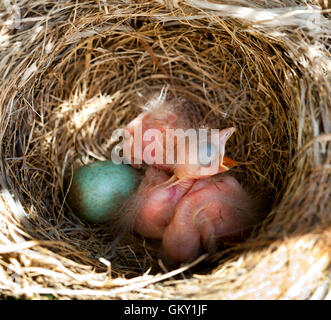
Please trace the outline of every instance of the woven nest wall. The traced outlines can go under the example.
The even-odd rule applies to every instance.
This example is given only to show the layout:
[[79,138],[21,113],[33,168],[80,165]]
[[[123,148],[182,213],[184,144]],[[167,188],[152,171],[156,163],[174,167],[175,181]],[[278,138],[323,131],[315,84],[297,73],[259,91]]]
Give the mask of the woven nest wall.
[[[117,298],[150,299],[159,298],[244,299],[248,298],[279,299],[331,298],[330,268],[331,236],[330,173],[331,168],[330,71],[330,17],[326,1],[211,1],[79,1],[21,1],[13,5],[9,0],[1,3],[0,60],[0,290],[2,297],[54,298]],[[192,263],[168,269],[158,257],[152,242],[137,236],[116,243],[104,225],[87,224],[70,213],[65,203],[64,179],[79,165],[97,160],[110,159],[112,130],[123,126],[138,115],[147,95],[165,86],[197,102],[205,118],[214,120],[218,127],[235,126],[237,131],[227,146],[227,154],[242,164],[234,170],[242,180],[253,181],[266,196],[268,212],[264,221],[256,228],[245,242],[221,250],[213,255],[203,255]]]

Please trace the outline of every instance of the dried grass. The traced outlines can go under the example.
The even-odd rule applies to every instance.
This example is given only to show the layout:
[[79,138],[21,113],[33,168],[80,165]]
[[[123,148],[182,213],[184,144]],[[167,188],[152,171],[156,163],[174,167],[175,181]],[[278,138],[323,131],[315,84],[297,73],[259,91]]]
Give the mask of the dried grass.
[[[173,1],[85,1],[20,0],[16,3],[20,14],[20,29],[11,28],[5,0],[0,7],[0,142],[0,293],[4,296],[43,298],[51,293],[56,298],[141,299],[202,298],[223,299],[282,299],[331,298],[330,278],[331,220],[330,187],[331,158],[330,79],[330,14],[324,1],[201,1],[195,0]],[[171,92],[187,96],[198,103],[205,119],[212,119],[219,127],[234,126],[238,129],[229,146],[227,154],[242,163],[236,173],[242,181],[254,181],[269,201],[270,212],[265,220],[244,243],[222,250],[212,256],[203,256],[193,263],[170,271],[157,258],[157,246],[139,237],[114,243],[106,227],[86,224],[70,213],[65,205],[64,178],[82,163],[109,158],[112,145],[111,136],[113,130],[126,124],[137,115],[146,95],[160,88],[169,83]]]

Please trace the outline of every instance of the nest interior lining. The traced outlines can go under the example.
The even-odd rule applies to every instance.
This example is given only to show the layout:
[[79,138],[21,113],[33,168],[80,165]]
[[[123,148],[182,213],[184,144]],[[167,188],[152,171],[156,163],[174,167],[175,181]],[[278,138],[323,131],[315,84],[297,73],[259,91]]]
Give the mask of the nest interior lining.
[[[284,240],[284,234],[305,234],[316,225],[320,229],[327,225],[328,219],[318,214],[328,208],[326,185],[329,181],[324,172],[308,169],[327,162],[329,144],[321,145],[325,152],[312,153],[309,148],[298,157],[298,147],[306,144],[313,131],[311,117],[317,121],[326,110],[328,86],[321,81],[321,88],[313,87],[314,77],[289,54],[290,47],[285,41],[253,28],[238,29],[238,21],[211,16],[198,19],[161,22],[147,14],[157,10],[165,14],[169,8],[162,6],[152,6],[140,16],[139,9],[129,2],[126,14],[114,10],[112,15],[101,13],[94,6],[77,8],[81,15],[67,8],[58,14],[47,30],[35,26],[28,42],[22,43],[28,31],[23,30],[10,40],[23,50],[25,57],[12,53],[12,61],[7,70],[7,79],[3,82],[1,119],[3,195],[11,197],[7,191],[14,193],[22,207],[20,212],[4,204],[10,215],[3,215],[4,236],[15,242],[22,236],[30,242],[25,251],[11,253],[1,261],[8,264],[13,259],[21,268],[22,278],[57,296],[66,295],[66,289],[72,285],[79,287],[83,296],[86,289],[101,297],[107,295],[103,291],[116,285],[116,278],[139,278],[152,267],[151,283],[158,282],[157,274],[166,268],[155,259],[153,245],[138,236],[133,241],[116,243],[116,254],[113,249],[113,240],[105,227],[87,224],[69,213],[64,203],[65,190],[63,186],[64,178],[78,166],[92,161],[109,159],[112,146],[111,137],[113,130],[123,126],[139,114],[140,108],[151,94],[168,84],[172,94],[182,94],[199,105],[206,121],[213,121],[216,127],[235,126],[237,131],[227,146],[227,154],[244,164],[234,171],[243,183],[253,182],[266,195],[270,212],[265,222],[245,243],[207,259],[208,276],[221,273],[224,283],[230,283],[240,268],[251,268],[251,260],[243,259],[242,265],[232,263],[247,251],[250,259],[265,256],[256,248],[272,247],[272,243]],[[321,203],[319,208],[308,203],[313,189],[318,193]],[[306,202],[295,191],[305,186]],[[13,281],[12,288],[24,293],[17,281]],[[305,81],[311,81],[310,93],[305,93]],[[66,21],[74,18],[72,23],[55,24],[55,20]],[[218,266],[210,272],[208,262]],[[121,296],[121,291],[114,290],[113,297]],[[91,274],[92,268],[99,275],[100,280]],[[33,269],[29,271],[30,266],[39,267],[39,273]],[[131,293],[133,297],[139,297],[140,291]],[[302,100],[310,102],[304,109]],[[184,14],[178,8],[173,14]],[[315,106],[318,99],[321,105],[320,109]],[[119,285],[125,291],[125,282]],[[203,273],[203,268],[193,270]]]

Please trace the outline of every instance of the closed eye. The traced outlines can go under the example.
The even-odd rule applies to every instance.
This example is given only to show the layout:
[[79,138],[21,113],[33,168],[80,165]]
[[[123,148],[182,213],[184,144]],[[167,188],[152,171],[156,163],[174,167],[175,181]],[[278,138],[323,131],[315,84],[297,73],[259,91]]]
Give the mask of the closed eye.
[[199,151],[198,149],[199,157],[199,162],[201,166],[210,166],[214,161],[218,160],[219,156],[219,151],[216,145],[213,144],[209,142],[203,142],[199,144]]

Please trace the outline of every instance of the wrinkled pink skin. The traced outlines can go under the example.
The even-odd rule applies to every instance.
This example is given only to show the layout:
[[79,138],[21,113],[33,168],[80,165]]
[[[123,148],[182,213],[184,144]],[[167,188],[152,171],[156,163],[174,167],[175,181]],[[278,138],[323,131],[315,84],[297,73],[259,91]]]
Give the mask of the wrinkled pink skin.
[[195,258],[201,247],[210,252],[216,251],[218,240],[240,235],[252,221],[250,209],[250,199],[236,179],[229,175],[223,174],[206,179],[196,180],[187,180],[169,187],[167,182],[169,178],[168,174],[153,167],[148,167],[146,174],[138,190],[140,200],[138,204],[134,230],[145,237],[163,240],[163,246],[168,257],[173,261],[184,262]]
[[137,205],[136,211],[137,213],[134,226],[136,232],[146,237],[157,239],[162,239],[164,230],[171,220],[177,203],[193,184],[195,180],[189,180],[183,181],[179,184],[171,186],[167,183],[170,177],[165,172],[153,167],[148,167],[145,176],[138,189],[137,193],[140,200]]
[[[227,128],[220,131],[218,139],[220,144],[221,151],[220,158],[224,161],[215,172],[212,168],[207,170],[205,167],[203,172],[199,164],[188,164],[189,154],[189,147],[187,142],[184,148],[179,150],[179,158],[176,160],[186,162],[182,164],[170,164],[166,163],[166,155],[167,153],[166,142],[169,137],[165,129],[177,129],[179,124],[179,118],[173,111],[160,111],[156,113],[146,111],[142,113],[136,118],[128,124],[126,128],[127,134],[125,141],[126,145],[130,143],[130,136],[134,139],[134,132],[141,132],[136,128],[141,127],[142,138],[145,132],[149,129],[156,129],[160,131],[162,135],[162,139],[155,137],[156,148],[159,148],[163,150],[163,164],[158,164],[153,162],[153,158],[147,160],[154,166],[172,173],[179,179],[195,179],[206,178],[213,175],[227,171],[230,167],[234,165],[236,162],[224,156],[225,144],[235,130],[234,128]],[[132,143],[131,148],[131,166],[138,168],[142,165],[136,164],[144,162],[142,158],[134,154],[135,143]],[[143,155],[145,150],[153,141],[145,141],[142,139],[141,151],[141,155]],[[174,155],[177,155],[177,146],[175,142],[174,149]],[[155,154],[152,151],[152,158]],[[146,156],[150,155],[146,152]]]
[[252,220],[250,209],[250,199],[236,179],[229,175],[220,175],[209,179],[197,180],[189,191],[177,204],[174,215],[170,223],[166,228],[163,235],[163,247],[168,257],[174,261],[183,262],[190,260],[196,257],[202,244],[204,249],[210,252],[214,252],[217,248],[217,243],[219,239],[223,239],[240,236],[245,230]]
[[[125,128],[131,137],[134,138],[134,133],[139,131],[137,128],[141,127],[142,138],[146,131],[150,129],[157,129],[162,133],[163,137],[163,143],[157,141],[157,146],[165,150],[165,133],[166,129],[174,128],[177,122],[177,116],[172,112],[168,111],[166,112],[162,112],[157,116],[150,112],[144,112],[142,113],[128,124],[126,128]],[[134,167],[139,167],[138,162],[142,163],[143,161],[142,157],[138,157],[135,153],[135,144],[133,143],[131,147],[131,165]],[[141,156],[143,155],[146,148],[152,141],[146,141],[142,139],[142,145]],[[126,143],[129,143],[129,137],[126,137]],[[169,169],[165,165],[162,169]]]
[[[183,262],[194,258],[201,247],[211,252],[217,249],[217,240],[226,237],[240,234],[244,229],[243,224],[250,218],[238,214],[239,210],[249,202],[248,196],[237,181],[233,177],[226,175],[220,175],[208,178],[213,175],[227,171],[233,165],[234,161],[227,158],[228,167],[224,167],[221,162],[217,173],[210,173],[205,170],[201,176],[199,164],[158,164],[154,163],[146,170],[146,175],[138,189],[136,199],[134,227],[135,231],[147,238],[162,239],[165,251],[169,258],[175,261]],[[166,129],[182,127],[180,119],[174,112],[164,109],[160,109],[156,112],[148,111],[142,113],[125,127],[129,135],[126,138],[125,143],[130,142],[130,135],[134,139],[135,128],[141,127],[142,136],[149,129],[157,129],[163,134],[163,142],[156,140],[157,146],[166,151]],[[228,128],[219,132],[219,139],[222,152],[219,158],[223,159],[225,144],[233,132],[235,128]],[[131,147],[131,166],[140,167],[134,164],[134,160],[142,161],[142,159],[134,159],[134,143]],[[183,159],[188,153],[187,147],[180,149],[179,158]],[[169,175],[160,169],[173,173],[177,181],[171,184]],[[147,147],[152,141],[142,141],[142,155]],[[243,209],[243,213],[248,213]]]

